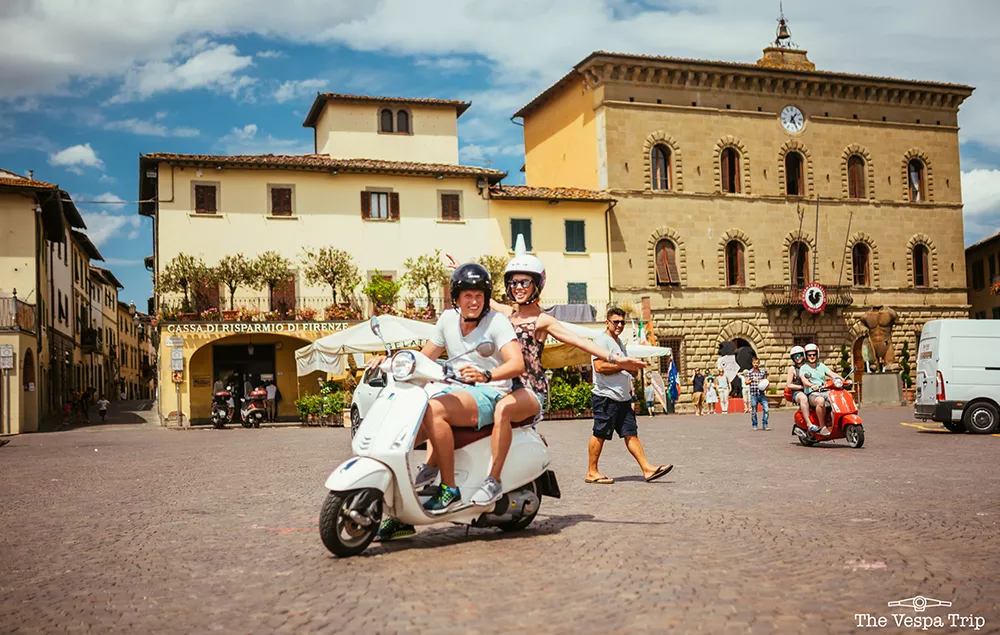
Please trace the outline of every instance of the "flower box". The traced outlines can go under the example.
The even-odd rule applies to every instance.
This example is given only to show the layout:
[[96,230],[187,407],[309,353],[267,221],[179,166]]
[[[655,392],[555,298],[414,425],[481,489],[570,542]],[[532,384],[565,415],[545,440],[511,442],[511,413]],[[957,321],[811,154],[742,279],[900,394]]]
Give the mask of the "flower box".
[[236,321],[239,315],[239,310],[223,310],[222,313],[222,317],[224,321]]
[[198,320],[199,316],[198,312],[182,312],[178,314],[180,321],[187,322],[193,322]]
[[572,409],[562,409],[558,410],[554,410],[550,411],[545,414],[545,418],[551,420],[572,419],[576,417],[575,411]]

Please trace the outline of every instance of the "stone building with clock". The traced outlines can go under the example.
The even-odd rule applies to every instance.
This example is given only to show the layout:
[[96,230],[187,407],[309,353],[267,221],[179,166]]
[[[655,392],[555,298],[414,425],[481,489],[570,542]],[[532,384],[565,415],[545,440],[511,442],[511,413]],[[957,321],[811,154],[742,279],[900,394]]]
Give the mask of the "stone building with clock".
[[[514,115],[523,121],[527,186],[568,186],[608,191],[617,202],[607,215],[612,297],[642,303],[660,343],[674,348],[682,374],[689,378],[694,369],[714,367],[719,342],[738,338],[753,346],[773,373],[784,371],[790,346],[811,341],[818,343],[826,362],[839,369],[842,344],[860,365],[861,314],[875,306],[889,305],[900,315],[894,331],[897,358],[904,341],[913,355],[922,325],[933,318],[967,317],[958,129],[958,106],[974,92],[970,86],[859,75],[817,70],[806,54],[781,37],[753,64],[594,52]],[[801,291],[811,281],[826,288],[826,306],[816,314],[804,309]]]

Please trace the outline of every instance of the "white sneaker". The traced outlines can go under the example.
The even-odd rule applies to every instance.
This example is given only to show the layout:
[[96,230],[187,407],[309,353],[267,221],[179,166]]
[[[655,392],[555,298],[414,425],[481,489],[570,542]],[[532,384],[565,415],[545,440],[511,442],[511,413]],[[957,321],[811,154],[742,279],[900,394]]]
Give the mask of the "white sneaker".
[[501,483],[490,476],[485,481],[481,487],[473,494],[470,500],[473,505],[480,506],[487,506],[497,502],[501,499],[503,495]]
[[818,434],[822,436],[829,436],[832,432],[825,426],[820,429]]
[[425,464],[421,464],[418,468],[414,483],[415,488],[418,489],[433,484],[438,477],[440,468],[428,466]]

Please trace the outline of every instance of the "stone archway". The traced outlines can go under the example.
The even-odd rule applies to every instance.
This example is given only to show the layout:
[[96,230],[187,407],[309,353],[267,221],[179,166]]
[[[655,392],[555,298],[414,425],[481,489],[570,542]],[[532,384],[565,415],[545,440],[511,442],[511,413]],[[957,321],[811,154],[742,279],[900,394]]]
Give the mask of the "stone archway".
[[717,344],[730,340],[741,339],[746,341],[760,356],[764,338],[759,329],[750,323],[742,320],[737,320],[728,323],[720,332],[718,337]]

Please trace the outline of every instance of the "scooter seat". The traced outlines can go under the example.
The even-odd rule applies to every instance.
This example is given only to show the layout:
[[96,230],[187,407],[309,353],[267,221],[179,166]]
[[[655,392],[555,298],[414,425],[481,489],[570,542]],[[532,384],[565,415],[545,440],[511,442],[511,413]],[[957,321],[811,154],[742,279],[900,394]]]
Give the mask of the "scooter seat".
[[[493,425],[491,424],[480,429],[464,428],[453,428],[453,434],[455,442],[455,450],[471,444],[478,440],[490,437],[492,433]],[[534,423],[534,417],[511,423],[511,427],[514,428],[529,426]]]

